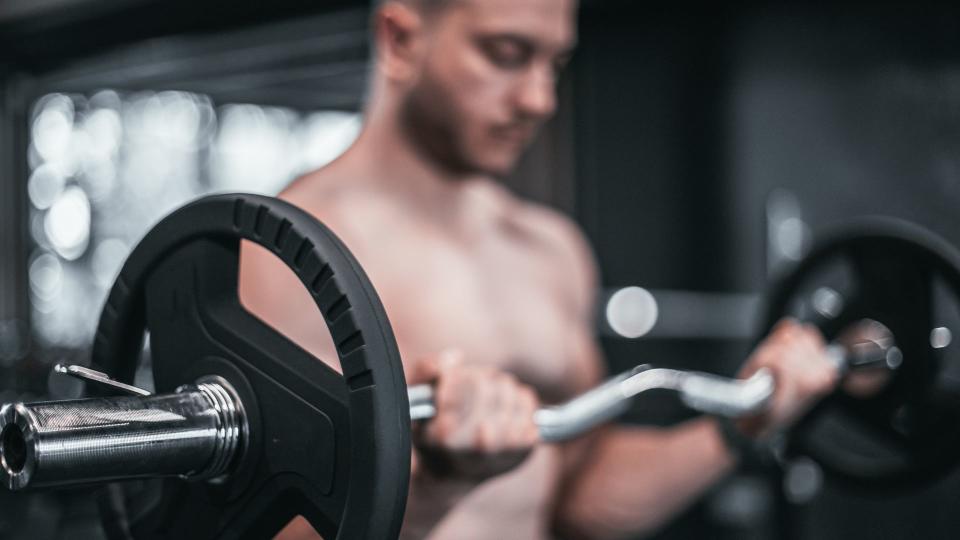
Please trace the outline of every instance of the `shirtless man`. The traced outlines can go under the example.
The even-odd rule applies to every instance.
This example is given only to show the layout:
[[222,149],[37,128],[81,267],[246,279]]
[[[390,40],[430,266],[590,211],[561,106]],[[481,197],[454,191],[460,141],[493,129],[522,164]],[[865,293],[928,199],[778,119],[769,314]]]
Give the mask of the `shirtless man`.
[[[281,196],[313,214],[338,233],[368,274],[386,307],[410,383],[430,381],[437,385],[438,416],[415,432],[412,480],[403,536],[442,539],[539,539],[555,534],[611,538],[652,530],[677,513],[734,466],[736,460],[714,419],[701,418],[669,429],[608,427],[568,445],[538,444],[531,415],[540,402],[560,401],[597,384],[605,374],[591,326],[598,275],[587,243],[573,222],[548,209],[518,200],[492,180],[509,172],[543,121],[555,111],[555,79],[575,46],[575,0],[384,0],[373,18],[376,50],[364,129],[355,144],[335,162],[294,182]],[[768,415],[739,426],[748,436],[787,425],[835,384],[836,374],[823,354],[823,342],[814,330],[786,321],[756,350],[744,368],[744,376],[766,365],[779,381],[772,408]],[[322,359],[336,358],[321,316],[292,274],[264,250],[244,247],[240,296],[249,309]],[[306,531],[303,521],[286,529],[284,538]]]

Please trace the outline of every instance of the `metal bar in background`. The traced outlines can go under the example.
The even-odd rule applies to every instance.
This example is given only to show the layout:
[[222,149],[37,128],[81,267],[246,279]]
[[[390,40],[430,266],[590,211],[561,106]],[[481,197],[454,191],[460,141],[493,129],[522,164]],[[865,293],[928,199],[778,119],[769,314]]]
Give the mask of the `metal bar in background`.
[[762,300],[761,295],[753,293],[731,293],[660,289],[647,290],[640,287],[606,288],[601,296],[599,330],[601,336],[634,339],[716,339],[749,340],[754,337]]
[[18,22],[28,19],[37,19],[66,12],[79,13],[88,13],[87,17],[111,11],[116,11],[129,7],[130,5],[143,4],[151,0],[114,0],[110,2],[106,2],[95,0],[4,0],[0,5],[0,23]]
[[88,91],[93,88],[111,88],[131,90],[153,90],[172,85],[182,90],[210,93],[213,88],[204,88],[205,84],[224,84],[227,77],[248,90],[265,84],[274,90],[285,83],[278,78],[285,77],[289,88],[302,88],[305,81],[310,81],[309,88],[315,95],[313,108],[324,108],[323,94],[326,89],[343,92],[343,75],[350,77],[354,99],[353,108],[359,107],[368,61],[368,12],[364,9],[346,9],[337,12],[211,34],[168,36],[122,46],[108,52],[78,61],[43,76],[38,82],[39,92]]

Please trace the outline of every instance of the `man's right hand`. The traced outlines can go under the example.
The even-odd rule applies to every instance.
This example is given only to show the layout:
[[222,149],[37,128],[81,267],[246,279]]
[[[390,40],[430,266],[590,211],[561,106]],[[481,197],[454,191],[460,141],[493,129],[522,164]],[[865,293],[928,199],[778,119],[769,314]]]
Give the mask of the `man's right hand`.
[[538,430],[533,420],[534,414],[539,406],[539,399],[532,388],[519,382],[512,375],[487,366],[470,365],[464,361],[460,352],[453,350],[421,361],[411,383],[433,383],[436,414],[432,419],[416,426],[414,430],[414,442],[418,451],[414,458],[414,470],[422,467],[437,476],[480,481],[505,472],[522,463],[539,440]]
[[741,372],[740,377],[746,378],[762,368],[769,370],[776,381],[776,387],[769,409],[762,414],[755,417],[741,419],[739,425],[744,433],[750,436],[762,436],[770,432],[789,427],[820,399],[834,389],[839,379],[838,367],[827,357],[825,341],[819,331],[811,325],[799,323],[791,319],[784,319],[778,323],[767,337],[755,350]]

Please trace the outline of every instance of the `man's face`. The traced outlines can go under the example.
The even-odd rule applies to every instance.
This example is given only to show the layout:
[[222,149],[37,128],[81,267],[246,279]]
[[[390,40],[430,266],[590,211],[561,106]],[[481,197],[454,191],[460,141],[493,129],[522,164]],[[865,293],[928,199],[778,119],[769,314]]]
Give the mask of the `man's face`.
[[410,88],[402,105],[403,124],[423,149],[444,166],[456,172],[502,175],[510,171],[543,122],[551,116],[556,106],[556,79],[575,45],[575,18],[576,0],[458,0],[426,19],[425,42],[419,76]]

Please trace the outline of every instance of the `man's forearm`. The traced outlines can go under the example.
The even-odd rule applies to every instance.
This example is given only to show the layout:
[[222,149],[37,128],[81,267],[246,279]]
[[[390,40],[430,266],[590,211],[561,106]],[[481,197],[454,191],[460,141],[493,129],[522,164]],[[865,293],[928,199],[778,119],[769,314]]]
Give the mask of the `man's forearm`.
[[598,434],[582,465],[573,471],[557,507],[556,531],[566,538],[603,539],[623,538],[654,530],[691,504],[700,495],[732,469],[736,460],[725,444],[715,421],[703,417],[668,429],[611,427]]
[[415,456],[412,467],[409,492],[401,535],[401,539],[423,539],[476,485],[476,481],[447,476],[438,476],[418,462]]

